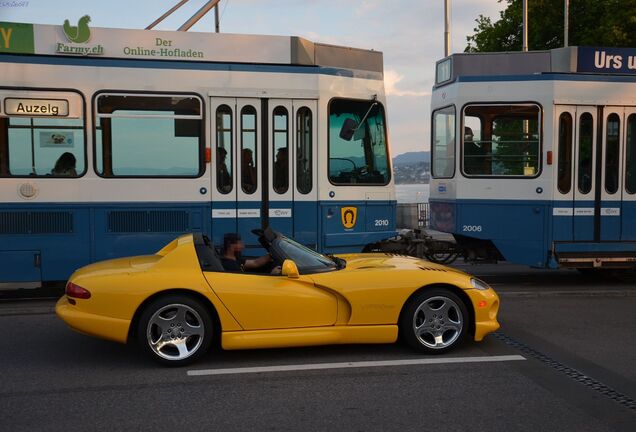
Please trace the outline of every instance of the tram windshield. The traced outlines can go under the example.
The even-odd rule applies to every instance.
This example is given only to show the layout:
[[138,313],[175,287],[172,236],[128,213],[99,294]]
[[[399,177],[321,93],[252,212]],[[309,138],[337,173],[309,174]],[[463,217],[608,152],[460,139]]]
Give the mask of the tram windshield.
[[[386,185],[390,181],[384,108],[380,103],[369,101],[335,99],[330,103],[329,112],[329,180],[334,184],[340,185],[359,184],[369,184]],[[340,133],[344,125],[346,128],[345,122],[358,125],[350,140],[343,138]]]

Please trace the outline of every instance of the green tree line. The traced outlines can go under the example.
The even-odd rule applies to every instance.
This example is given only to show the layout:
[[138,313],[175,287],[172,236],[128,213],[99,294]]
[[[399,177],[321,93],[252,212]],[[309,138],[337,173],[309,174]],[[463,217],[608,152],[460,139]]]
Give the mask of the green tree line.
[[[636,47],[636,0],[570,0],[569,15],[569,46]],[[497,0],[508,4],[500,14],[500,19],[494,22],[488,17],[481,15],[476,19],[475,33],[467,38],[468,44],[464,52],[485,52],[518,51],[522,50],[522,0]],[[564,42],[564,0],[528,0],[528,50],[543,50],[562,47]]]

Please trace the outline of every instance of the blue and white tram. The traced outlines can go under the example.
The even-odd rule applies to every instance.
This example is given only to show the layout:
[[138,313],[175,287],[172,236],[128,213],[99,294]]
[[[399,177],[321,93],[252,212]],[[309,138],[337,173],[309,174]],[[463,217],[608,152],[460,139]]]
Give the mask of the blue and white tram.
[[395,235],[395,193],[388,147],[382,53],[320,44],[295,37],[237,35],[89,28],[89,40],[72,42],[62,26],[0,23],[3,37],[0,51],[0,286],[28,286],[67,278],[74,269],[96,260],[154,252],[182,232],[204,231],[219,245],[226,232],[239,232],[250,248],[259,248],[249,231],[269,225],[322,252],[360,251],[365,245]]
[[502,259],[535,267],[579,267],[636,267],[636,49],[570,47],[548,51],[520,53],[455,54],[437,63],[436,83],[432,98],[432,169],[431,198],[432,228],[453,234],[468,259]]

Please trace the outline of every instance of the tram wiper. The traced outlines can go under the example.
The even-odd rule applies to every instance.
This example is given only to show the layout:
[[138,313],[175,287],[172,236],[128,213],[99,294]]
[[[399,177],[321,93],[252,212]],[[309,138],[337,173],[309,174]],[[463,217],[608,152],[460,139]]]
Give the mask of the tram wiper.
[[367,111],[359,123],[355,120],[351,118],[347,118],[344,122],[342,127],[339,133],[339,137],[347,141],[351,141],[351,140],[359,129],[364,123],[374,107],[378,104],[377,99],[377,95],[373,95],[372,103]]

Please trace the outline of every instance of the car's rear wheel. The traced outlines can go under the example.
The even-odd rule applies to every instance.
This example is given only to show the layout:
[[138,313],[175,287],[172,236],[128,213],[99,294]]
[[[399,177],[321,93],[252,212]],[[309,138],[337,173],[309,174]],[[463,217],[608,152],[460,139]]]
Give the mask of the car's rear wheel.
[[469,324],[469,315],[463,301],[455,294],[447,289],[439,288],[431,288],[418,293],[408,301],[400,320],[400,330],[405,341],[413,348],[418,351],[428,353],[442,353],[452,349],[464,341]]
[[209,349],[212,341],[213,326],[211,317],[203,304],[199,301],[186,295],[173,294],[157,298],[145,307],[140,318],[137,333],[142,350],[155,360],[165,365],[174,366],[182,366],[194,362]]

